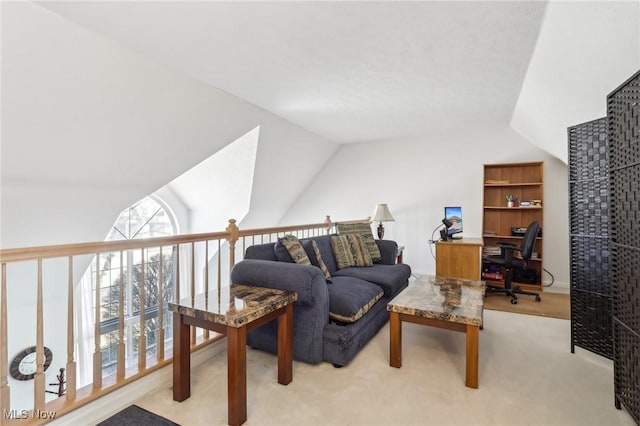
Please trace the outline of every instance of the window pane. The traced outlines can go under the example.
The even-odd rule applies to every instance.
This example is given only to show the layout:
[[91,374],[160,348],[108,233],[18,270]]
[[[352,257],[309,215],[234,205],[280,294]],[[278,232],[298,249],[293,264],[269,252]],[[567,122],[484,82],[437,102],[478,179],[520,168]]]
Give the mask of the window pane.
[[[158,311],[162,308],[165,326],[165,341],[170,340],[172,335],[171,320],[166,304],[173,299],[174,290],[173,263],[174,247],[164,247],[161,256],[159,248],[154,248],[101,254],[99,258],[99,274],[95,272],[96,262],[92,263],[91,269],[95,304],[96,275],[99,275],[100,285],[101,349],[103,360],[103,375],[115,374],[117,366],[117,346],[120,306],[121,280],[123,291],[123,310],[125,314],[125,341],[127,345],[125,362],[127,367],[137,364],[140,334],[140,324],[141,298],[144,285],[144,297],[146,352],[147,358],[155,356],[157,350],[158,328]],[[105,240],[121,240],[170,236],[176,233],[169,213],[154,199],[147,197],[121,212]],[[163,306],[159,307],[159,291],[163,293]]]

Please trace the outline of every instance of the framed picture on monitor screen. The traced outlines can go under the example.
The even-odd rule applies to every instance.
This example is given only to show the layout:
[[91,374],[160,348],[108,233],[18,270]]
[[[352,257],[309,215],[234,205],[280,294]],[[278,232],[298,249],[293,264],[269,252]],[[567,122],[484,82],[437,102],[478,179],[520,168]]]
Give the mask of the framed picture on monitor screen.
[[[461,206],[446,206],[444,209],[444,217],[449,220],[452,224],[447,230],[448,236],[451,237],[456,234],[461,234],[463,231],[463,223],[461,210]],[[461,235],[458,235],[457,238],[461,238]]]

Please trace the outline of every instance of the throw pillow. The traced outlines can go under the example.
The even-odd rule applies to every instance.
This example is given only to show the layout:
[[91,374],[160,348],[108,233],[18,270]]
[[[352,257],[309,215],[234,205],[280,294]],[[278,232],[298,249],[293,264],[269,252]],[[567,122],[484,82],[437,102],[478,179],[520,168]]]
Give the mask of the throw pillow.
[[338,269],[342,269],[347,267],[360,266],[372,266],[373,264],[371,257],[363,241],[362,237],[358,234],[348,234],[344,235],[331,236],[331,245]]
[[342,235],[353,234],[358,234],[362,236],[368,251],[373,262],[378,262],[382,260],[380,251],[372,234],[370,224],[366,222],[359,223],[352,223],[342,224],[338,223],[337,226],[338,234]]
[[307,255],[305,250],[297,237],[289,234],[279,239],[282,244],[287,250],[295,263],[306,265],[311,265],[311,261]]
[[278,261],[283,262],[294,263],[294,261],[287,249],[283,244],[280,237],[278,239],[274,245],[274,248],[276,256],[278,260]]
[[310,260],[312,265],[320,268],[324,276],[327,283],[331,283],[332,281],[330,273],[325,263],[324,262],[317,244],[314,240],[303,240],[302,244]]

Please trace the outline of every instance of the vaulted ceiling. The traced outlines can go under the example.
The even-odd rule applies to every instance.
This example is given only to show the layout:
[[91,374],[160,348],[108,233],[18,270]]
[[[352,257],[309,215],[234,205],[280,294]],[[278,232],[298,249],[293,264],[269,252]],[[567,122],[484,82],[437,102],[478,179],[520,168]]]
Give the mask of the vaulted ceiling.
[[[574,12],[565,12],[553,21],[556,33],[563,32],[564,40],[546,41],[560,70],[546,76],[547,63],[540,64],[537,75],[528,74],[551,3],[543,1],[293,2],[166,2],[162,1],[122,2],[38,2],[38,4],[62,16],[190,76],[243,99],[339,144],[431,135],[465,127],[510,125],[526,79],[535,82],[529,88],[534,97],[545,92],[546,82],[540,83],[539,77],[550,81],[563,72],[569,88],[585,69],[583,63],[570,70],[560,62],[563,54],[592,43],[572,36],[571,25],[580,25],[581,31],[598,31],[604,25],[607,29],[628,24],[619,19],[601,20],[598,25],[582,22]],[[572,105],[560,105],[562,93],[541,106],[528,98],[517,119],[520,132],[540,146],[550,139],[563,139],[566,126],[597,117],[573,117],[554,123],[555,133],[551,135],[527,127],[546,127],[550,119],[532,119],[530,115],[545,112],[557,118],[554,107],[570,112]],[[559,158],[566,157],[564,143],[561,147],[545,147]],[[597,19],[604,10],[614,10],[603,1],[590,19]],[[587,79],[574,88],[579,91],[594,87],[593,82]],[[596,104],[607,93],[597,93]],[[572,93],[570,102],[582,103]],[[570,1],[573,9],[584,7]],[[594,51],[583,53],[595,58]],[[618,17],[630,15],[616,11]],[[637,26],[637,9],[634,18]]]
[[544,14],[545,2],[327,2],[160,2],[42,2],[44,7],[189,75],[248,101],[318,134],[340,143],[345,143],[413,136],[443,128],[490,122],[508,122],[518,97]]

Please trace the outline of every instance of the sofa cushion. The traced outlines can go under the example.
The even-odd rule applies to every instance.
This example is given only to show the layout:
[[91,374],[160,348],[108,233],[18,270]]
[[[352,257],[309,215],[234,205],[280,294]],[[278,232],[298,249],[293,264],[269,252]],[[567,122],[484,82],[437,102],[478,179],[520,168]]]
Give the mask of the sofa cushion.
[[[269,243],[267,244],[260,244],[254,245],[247,247],[244,257],[244,259],[257,259],[275,261],[279,260],[274,249],[274,244]],[[294,262],[291,258],[288,262]]]
[[348,234],[344,235],[331,236],[331,245],[338,269],[342,269],[347,267],[360,266],[372,266],[373,263],[371,258],[362,238],[359,234]]
[[[332,249],[331,240],[331,236],[336,234],[331,234],[329,235],[324,235],[316,236],[308,238],[308,240],[314,240],[318,247],[324,262],[328,269],[329,273],[333,275],[334,272],[337,271],[337,267],[333,253]],[[301,239],[303,242],[307,239]]]
[[373,262],[381,262],[381,254],[378,246],[376,243],[371,230],[370,224],[367,222],[362,222],[360,223],[353,223],[341,224],[339,223],[336,225],[339,235],[353,234],[357,234],[361,235]]
[[404,264],[388,265],[376,264],[369,268],[347,268],[336,271],[333,276],[334,281],[339,276],[358,278],[375,284],[383,289],[385,297],[390,298],[395,296],[399,291],[405,287],[411,274],[411,269],[408,265]]
[[312,240],[301,240],[301,243],[305,250],[310,261],[313,266],[320,268],[324,276],[327,283],[332,283],[331,275],[324,261],[316,241]]
[[279,241],[285,248],[294,262],[299,264],[306,265],[311,265],[311,262],[304,248],[299,240],[296,236],[290,234],[278,239]]
[[334,321],[342,323],[352,323],[356,321],[369,311],[374,304],[383,297],[383,292],[378,286],[356,278],[343,276],[334,279],[333,285],[327,286],[329,292],[330,308],[330,318]]
[[397,263],[398,249],[398,245],[395,241],[389,240],[376,240],[376,243],[380,251],[382,259],[379,263],[387,265],[392,265]]

